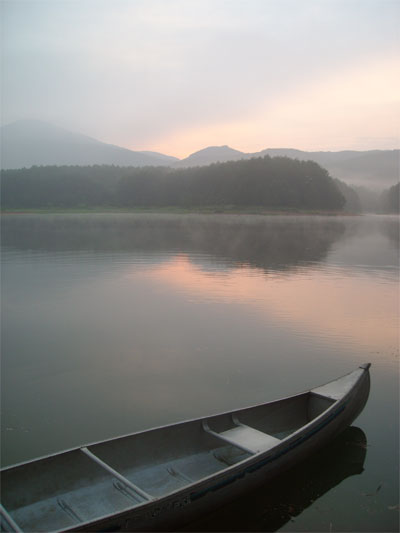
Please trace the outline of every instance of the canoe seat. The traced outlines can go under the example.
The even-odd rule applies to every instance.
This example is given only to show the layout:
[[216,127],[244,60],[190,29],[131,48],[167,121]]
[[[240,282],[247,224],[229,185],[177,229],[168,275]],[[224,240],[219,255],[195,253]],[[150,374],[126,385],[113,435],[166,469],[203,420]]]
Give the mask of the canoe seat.
[[231,440],[230,441],[240,447],[244,447],[253,453],[264,451],[273,447],[279,443],[279,439],[259,431],[248,426],[241,425],[221,433],[220,435]]
[[233,428],[219,433],[212,430],[208,425],[207,421],[203,421],[203,428],[209,433],[251,454],[253,454],[270,449],[278,444],[280,440],[272,436],[257,430],[249,426],[240,423],[233,414],[232,418],[235,425]]

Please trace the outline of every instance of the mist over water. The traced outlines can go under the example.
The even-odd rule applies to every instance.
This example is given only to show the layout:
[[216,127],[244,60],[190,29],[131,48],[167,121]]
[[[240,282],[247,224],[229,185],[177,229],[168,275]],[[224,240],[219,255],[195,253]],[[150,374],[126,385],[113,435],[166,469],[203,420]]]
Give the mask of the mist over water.
[[[2,221],[2,458],[5,465],[90,442],[184,419],[255,404],[305,390],[349,372],[363,362],[371,362],[372,392],[367,406],[355,425],[360,429],[347,435],[330,455],[331,470],[304,464],[287,482],[294,488],[289,497],[298,504],[294,513],[287,498],[281,514],[266,513],[269,490],[243,499],[241,506],[249,511],[251,529],[298,531],[346,530],[359,531],[396,531],[398,520],[398,456],[398,275],[398,216],[335,217],[158,215],[3,215]],[[233,507],[228,515],[214,515],[197,526],[197,530],[244,530]],[[299,480],[308,479],[307,490]]]

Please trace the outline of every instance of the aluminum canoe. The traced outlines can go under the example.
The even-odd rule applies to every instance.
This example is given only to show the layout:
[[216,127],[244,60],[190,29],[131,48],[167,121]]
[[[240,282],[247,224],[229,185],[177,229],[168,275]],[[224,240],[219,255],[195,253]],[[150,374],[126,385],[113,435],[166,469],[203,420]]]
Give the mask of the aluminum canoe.
[[20,532],[115,531],[140,531],[169,530],[188,522],[278,475],[331,441],[355,420],[366,404],[370,388],[369,362],[348,374],[329,383],[293,396],[255,406],[157,428],[87,445],[1,469],[2,501],[0,509],[2,531]]

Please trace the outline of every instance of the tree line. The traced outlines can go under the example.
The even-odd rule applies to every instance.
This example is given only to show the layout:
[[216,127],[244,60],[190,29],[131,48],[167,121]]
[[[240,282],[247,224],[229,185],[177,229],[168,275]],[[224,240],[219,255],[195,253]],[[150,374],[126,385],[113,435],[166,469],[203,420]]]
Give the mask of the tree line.
[[124,167],[100,165],[88,166],[35,166],[28,168],[1,171],[1,195],[3,208],[99,207],[104,206],[131,207],[157,207],[174,206],[187,208],[206,206],[236,206],[240,207],[259,206],[269,208],[288,208],[338,210],[343,208],[345,199],[337,184],[329,175],[327,171],[314,162],[294,160],[286,157],[274,157],[267,156],[248,160],[212,164],[207,166],[179,169],[164,167]]
[[400,183],[396,183],[398,184],[394,185],[387,190],[382,193],[381,197],[382,211],[390,213],[400,213]]

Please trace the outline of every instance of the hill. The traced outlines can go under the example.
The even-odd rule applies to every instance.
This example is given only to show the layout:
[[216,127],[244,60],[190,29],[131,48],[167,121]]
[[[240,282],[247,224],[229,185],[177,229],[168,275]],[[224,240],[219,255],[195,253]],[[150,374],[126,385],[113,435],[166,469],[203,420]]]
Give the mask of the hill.
[[232,206],[241,208],[258,207],[277,209],[283,208],[313,210],[342,210],[346,200],[335,182],[322,167],[311,161],[298,161],[288,158],[266,156],[259,158],[179,169],[164,167],[124,167],[99,165],[93,166],[39,166],[23,169],[1,171],[1,195],[3,208],[35,208],[113,206],[120,207],[168,207],[195,208],[207,206],[220,207]]
[[332,177],[337,178],[352,186],[362,186],[377,190],[383,190],[393,185],[398,181],[399,173],[399,150],[346,151],[332,152],[309,152],[293,149],[267,149],[254,153],[247,153],[232,149],[227,146],[205,148],[174,164],[174,166],[185,167],[206,165],[218,162],[232,161],[242,159],[249,159],[268,155],[272,157],[279,156],[303,161],[312,160],[328,170]]
[[381,192],[396,184],[399,178],[399,150],[344,151],[334,152],[309,152],[288,148],[266,149],[259,152],[247,153],[225,146],[211,146],[195,152],[182,160],[156,152],[148,151],[135,151],[102,142],[94,138],[66,130],[44,122],[33,120],[23,120],[1,127],[1,168],[6,169],[15,169],[34,166],[95,165],[115,165],[125,167],[162,166],[180,168],[203,166],[231,161],[246,160],[266,156],[287,157],[301,161],[314,161],[327,170],[333,178],[337,178],[352,186],[366,188]]
[[399,178],[399,150],[344,151],[334,152],[306,152],[288,149],[279,150],[267,149],[256,155],[283,155],[296,158],[300,160],[313,160],[328,170],[333,177],[340,179],[353,186],[362,186],[377,190],[381,190],[395,184]]
[[14,169],[34,166],[51,165],[113,165],[126,166],[169,165],[178,159],[155,152],[134,151],[99,141],[93,138],[57,127],[48,123],[35,120],[25,120],[16,122],[1,127],[1,168],[6,169]]
[[174,166],[179,167],[205,166],[210,164],[230,161],[234,161],[248,158],[247,154],[224,145],[225,146],[214,146],[208,147],[193,153],[186,158],[175,163]]

